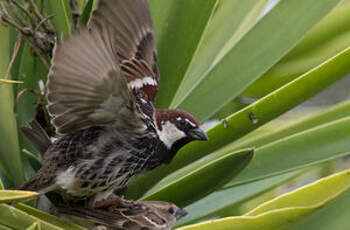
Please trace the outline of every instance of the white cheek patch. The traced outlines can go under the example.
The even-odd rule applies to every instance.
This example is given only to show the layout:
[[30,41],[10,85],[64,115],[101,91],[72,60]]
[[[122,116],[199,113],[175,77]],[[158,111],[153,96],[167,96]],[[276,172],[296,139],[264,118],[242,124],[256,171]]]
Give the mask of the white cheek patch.
[[164,144],[170,149],[175,142],[187,136],[186,135],[183,131],[182,131],[177,128],[174,124],[168,121],[163,124],[162,125],[162,130],[157,130],[159,137]]
[[158,86],[157,85],[157,83],[155,79],[151,77],[145,77],[141,79],[140,78],[133,80],[128,83],[128,87],[132,89],[137,88],[135,89],[139,89],[145,86],[146,85]]

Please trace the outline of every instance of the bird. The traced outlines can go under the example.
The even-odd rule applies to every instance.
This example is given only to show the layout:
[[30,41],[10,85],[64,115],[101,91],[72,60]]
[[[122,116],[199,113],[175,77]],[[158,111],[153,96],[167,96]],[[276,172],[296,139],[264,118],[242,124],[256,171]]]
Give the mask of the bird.
[[[176,109],[155,109],[154,103],[160,79],[159,69],[157,63],[157,53],[151,16],[146,0],[100,0],[87,26],[73,32],[55,45],[47,83],[47,108],[56,131],[55,140],[48,144],[47,141],[40,146],[41,150],[47,148],[44,154],[41,169],[16,189],[34,191],[41,195],[54,190],[59,190],[75,198],[88,200],[88,207],[94,207],[96,202],[106,200],[115,190],[124,189],[134,176],[152,170],[162,164],[169,164],[180,148],[195,140],[208,140],[208,136],[197,119],[188,112]],[[34,135],[34,139],[39,137]]]
[[117,200],[111,200],[114,204],[106,206],[102,208],[96,208],[92,209],[81,207],[71,206],[59,207],[58,210],[59,214],[63,215],[74,221],[75,220],[80,224],[84,223],[86,225],[91,226],[91,224],[95,225],[93,229],[95,230],[99,229],[138,230],[170,230],[176,221],[187,215],[187,211],[178,207],[173,203],[162,201],[131,201],[121,198],[117,198]]

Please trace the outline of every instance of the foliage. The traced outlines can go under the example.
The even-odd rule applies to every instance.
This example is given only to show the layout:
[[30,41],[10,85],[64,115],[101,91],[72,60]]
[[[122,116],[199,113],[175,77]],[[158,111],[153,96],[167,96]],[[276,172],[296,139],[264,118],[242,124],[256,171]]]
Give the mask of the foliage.
[[[340,230],[349,228],[348,217],[350,212],[349,187],[349,171],[342,172],[317,181],[290,193],[276,197],[276,189],[317,168],[322,168],[349,155],[350,103],[346,102],[302,118],[297,117],[281,120],[277,118],[350,73],[350,43],[348,37],[350,33],[350,2],[339,4],[340,0],[330,1],[326,0],[280,1],[273,9],[262,17],[267,0],[209,0],[204,3],[200,0],[149,0],[156,33],[161,75],[161,86],[157,101],[157,107],[174,107],[184,109],[199,117],[202,122],[214,117],[216,113],[224,109],[233,113],[208,130],[209,142],[194,143],[181,150],[169,166],[162,166],[145,175],[135,179],[124,194],[129,198],[173,201],[189,211],[189,215],[177,223],[180,229],[226,229],[234,227],[238,229],[325,229]],[[29,45],[19,40],[17,32],[13,28],[0,25],[0,54],[0,176],[5,188],[12,188],[34,173],[40,163],[40,156],[17,129],[34,117],[38,97],[23,88],[39,92],[39,80],[45,80],[47,72],[39,57],[33,56]],[[0,204],[0,229],[80,229],[84,228],[20,203],[13,206]],[[44,0],[49,14],[53,14],[52,23],[59,36],[68,36],[74,26],[68,0]],[[37,194],[4,190],[0,194],[0,202],[26,199]],[[237,111],[231,108],[233,99],[240,95],[258,98],[255,102]],[[83,23],[87,22],[96,1],[78,0]],[[13,57],[14,62],[11,69],[8,68]],[[14,100],[21,91],[22,96]],[[209,219],[215,220],[196,224]]]

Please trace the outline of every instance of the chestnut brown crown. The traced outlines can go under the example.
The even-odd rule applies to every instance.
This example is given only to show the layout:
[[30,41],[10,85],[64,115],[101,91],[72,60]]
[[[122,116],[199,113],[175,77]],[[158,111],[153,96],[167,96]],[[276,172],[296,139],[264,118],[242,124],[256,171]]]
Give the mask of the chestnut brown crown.
[[[181,110],[173,109],[158,109],[155,113],[155,118],[157,125],[157,129],[162,133],[167,133],[169,137],[178,138],[174,142],[181,139],[181,135],[179,134],[184,134],[182,138],[193,140],[208,140],[208,137],[205,131],[201,128],[198,120],[193,116],[189,113]],[[170,130],[163,130],[168,129]]]

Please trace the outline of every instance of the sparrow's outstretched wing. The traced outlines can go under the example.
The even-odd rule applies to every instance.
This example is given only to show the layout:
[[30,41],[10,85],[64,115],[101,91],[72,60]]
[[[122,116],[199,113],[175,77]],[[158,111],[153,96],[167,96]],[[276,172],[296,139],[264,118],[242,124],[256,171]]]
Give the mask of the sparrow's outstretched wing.
[[69,38],[64,40],[62,44],[58,44],[55,49],[53,63],[50,70],[48,84],[48,111],[53,117],[52,122],[59,134],[63,134],[91,126],[109,124],[117,126],[129,128],[142,126],[142,121],[136,111],[134,97],[128,89],[126,80],[121,76],[121,72],[117,56],[113,53],[112,42],[108,34],[109,28],[97,29],[93,26],[90,30],[82,28],[80,32],[76,32]]
[[158,89],[159,77],[159,72],[157,62],[157,54],[154,37],[151,15],[148,7],[147,0],[134,0],[130,1],[124,0],[100,0],[97,10],[93,14],[89,23],[90,27],[96,27],[103,31],[105,27],[111,26],[114,30],[109,30],[114,52],[118,55],[121,65],[122,75],[126,78],[130,89],[138,89],[144,93],[144,97],[150,101],[154,101]]

